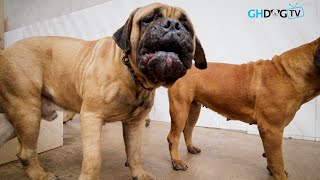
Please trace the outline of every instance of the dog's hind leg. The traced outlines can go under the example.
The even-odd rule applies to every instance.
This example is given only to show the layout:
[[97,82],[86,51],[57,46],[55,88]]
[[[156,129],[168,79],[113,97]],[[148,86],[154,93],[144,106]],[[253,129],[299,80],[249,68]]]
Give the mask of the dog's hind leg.
[[40,123],[41,117],[41,101],[40,94],[38,98],[31,96],[35,96],[35,93],[34,93],[28,97],[22,98],[10,98],[11,103],[7,107],[7,115],[14,127],[18,140],[19,144],[17,150],[17,156],[20,160],[22,164],[30,179],[41,179],[45,180],[50,179],[57,179],[57,177],[50,173],[44,171],[44,170],[40,165],[38,161],[37,152],[37,142],[39,134]]
[[192,136],[193,130],[197,121],[198,120],[201,109],[201,104],[200,104],[196,102],[192,102],[190,108],[188,118],[183,131],[186,145],[189,153],[196,154],[201,152],[201,151],[198,147],[194,146],[193,145],[192,140]]
[[268,123],[264,123],[262,124],[258,124],[259,133],[262,140],[265,152],[265,155],[267,159],[267,168],[272,176],[274,176],[275,179],[280,180],[286,180],[287,178],[287,174],[284,169],[284,164],[282,152],[282,150],[283,128],[281,128],[274,126],[268,124]]

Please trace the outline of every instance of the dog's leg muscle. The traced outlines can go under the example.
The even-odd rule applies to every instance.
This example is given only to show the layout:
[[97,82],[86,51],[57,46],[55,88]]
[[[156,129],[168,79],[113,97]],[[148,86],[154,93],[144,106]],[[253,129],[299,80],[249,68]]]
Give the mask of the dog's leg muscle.
[[141,143],[143,128],[145,123],[144,119],[137,122],[124,122],[122,123],[123,127],[123,134],[125,146],[125,148],[127,156],[127,163],[130,168],[133,179],[137,179],[148,180],[155,179],[151,174],[143,170],[141,162]]
[[82,110],[80,114],[81,131],[83,151],[83,158],[81,176],[80,174],[79,180],[95,179],[99,179],[100,175],[102,158],[101,157],[101,135],[102,121],[103,121],[97,113],[86,112]]
[[40,165],[38,161],[37,152],[37,142],[39,134],[40,123],[41,117],[41,112],[40,108],[41,104],[41,100],[36,98],[26,98],[24,99],[11,99],[11,101],[15,102],[14,107],[10,107],[11,111],[7,112],[8,117],[13,123],[14,128],[18,139],[19,144],[17,150],[17,155],[29,177],[32,179],[57,179],[57,177],[51,173],[45,171]]
[[262,124],[258,124],[259,133],[262,140],[265,152],[265,155],[267,159],[267,168],[270,172],[270,174],[274,176],[276,180],[284,180],[288,178],[284,169],[284,164],[282,152],[282,147],[283,129],[280,128],[275,126],[272,126],[266,123]]
[[193,102],[190,107],[188,119],[185,126],[184,130],[183,130],[185,141],[188,151],[189,152],[193,154],[196,154],[201,152],[201,151],[198,147],[194,146],[193,147],[192,140],[192,133],[196,123],[199,117],[200,112],[201,108],[201,104],[199,104],[195,102]]

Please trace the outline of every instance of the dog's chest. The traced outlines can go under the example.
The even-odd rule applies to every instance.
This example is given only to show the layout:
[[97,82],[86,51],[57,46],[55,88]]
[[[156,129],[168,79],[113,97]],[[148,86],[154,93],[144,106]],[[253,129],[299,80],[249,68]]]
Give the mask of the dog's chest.
[[117,121],[121,121],[125,122],[130,121],[138,121],[145,117],[150,111],[153,104],[154,98],[154,91],[148,91],[150,92],[143,91],[145,92],[127,93],[122,93],[118,94],[111,105],[111,108],[107,108],[110,110],[111,109],[113,110],[106,113],[108,114],[104,121],[110,122]]

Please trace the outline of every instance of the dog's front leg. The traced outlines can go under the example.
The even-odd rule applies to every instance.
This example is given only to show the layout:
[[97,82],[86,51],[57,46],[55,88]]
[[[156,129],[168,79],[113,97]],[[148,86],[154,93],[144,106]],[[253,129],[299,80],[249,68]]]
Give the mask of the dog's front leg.
[[154,176],[147,172],[143,170],[141,162],[141,143],[143,128],[145,123],[144,119],[139,121],[133,122],[123,122],[123,135],[125,144],[125,148],[127,156],[127,164],[129,165],[132,177],[135,180],[148,180],[155,179]]
[[262,140],[265,152],[265,155],[267,159],[267,168],[272,176],[276,179],[279,180],[286,180],[287,178],[287,174],[284,169],[284,164],[282,152],[282,144],[283,132],[283,128],[277,127],[278,126],[273,126],[267,123],[262,123],[264,124],[258,124],[259,133]]
[[82,137],[83,155],[82,169],[81,174],[79,178],[79,180],[94,180],[99,179],[100,175],[102,157],[101,159],[101,149],[100,145],[101,137],[102,119],[97,115],[99,114],[88,112],[81,112],[80,114],[81,132]]

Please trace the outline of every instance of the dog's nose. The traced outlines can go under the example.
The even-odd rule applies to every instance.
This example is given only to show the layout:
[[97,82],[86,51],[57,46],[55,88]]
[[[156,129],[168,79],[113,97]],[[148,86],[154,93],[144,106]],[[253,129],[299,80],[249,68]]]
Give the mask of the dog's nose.
[[160,24],[162,28],[163,27],[165,30],[172,31],[176,31],[181,29],[181,24],[178,20],[174,19],[163,19]]

